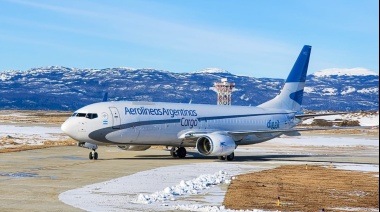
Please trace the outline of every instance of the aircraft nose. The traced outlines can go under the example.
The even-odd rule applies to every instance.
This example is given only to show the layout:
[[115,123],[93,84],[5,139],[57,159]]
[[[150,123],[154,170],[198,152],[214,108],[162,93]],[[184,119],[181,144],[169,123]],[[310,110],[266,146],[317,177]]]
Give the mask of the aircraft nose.
[[69,131],[69,127],[68,120],[67,120],[61,125],[61,129],[66,135],[70,135]]

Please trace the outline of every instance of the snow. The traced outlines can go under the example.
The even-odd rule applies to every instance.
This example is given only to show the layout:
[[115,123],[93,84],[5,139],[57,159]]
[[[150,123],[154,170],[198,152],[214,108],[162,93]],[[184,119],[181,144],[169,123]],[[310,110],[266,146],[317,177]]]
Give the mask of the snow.
[[324,96],[325,95],[336,95],[336,93],[337,89],[333,88],[325,88],[322,90]]
[[[198,163],[165,167],[139,172],[135,174],[103,182],[64,192],[59,195],[59,199],[65,203],[84,210],[91,211],[163,211],[179,209],[183,210],[202,211],[227,211],[221,206],[226,190],[221,188],[222,185],[230,184],[231,176],[252,171],[260,171],[265,169],[261,166],[257,166],[235,163],[226,163],[213,162],[209,163]],[[277,166],[280,164],[269,164],[269,169]]]
[[304,124],[310,124],[312,123],[314,119],[322,119],[330,121],[339,120],[351,120],[355,121],[355,120],[359,121],[360,126],[378,126],[379,124],[379,114],[378,112],[376,113],[364,115],[359,113],[343,114],[335,115],[321,116],[313,118],[308,119],[302,122]]
[[[52,127],[46,126],[30,126],[24,125],[26,126],[16,125],[0,125],[0,138],[7,138],[18,144],[39,145],[43,144],[43,142],[48,141],[55,141],[66,138],[62,133],[60,127],[56,126],[57,127],[51,126]],[[0,145],[0,148],[14,147],[14,144],[9,144],[5,141],[4,145]]]
[[378,73],[371,71],[367,69],[358,67],[359,68],[350,68],[352,69],[346,68],[335,68],[325,69],[311,74],[317,77],[326,77],[335,75],[340,76],[366,76],[373,75],[378,76]]
[[216,68],[208,68],[198,71],[192,73],[230,73],[227,71],[222,69]]
[[3,81],[9,80],[11,77],[6,75],[7,74],[1,74],[0,76],[0,80]]
[[364,88],[357,91],[359,93],[365,94],[366,93],[368,94],[373,93],[377,93],[379,90],[379,88],[374,87],[372,88]]
[[340,93],[343,95],[345,95],[356,91],[357,90],[353,87],[351,86],[347,86],[343,89],[345,90]]
[[[348,170],[358,171],[367,172],[379,172],[379,165],[366,164],[362,164],[358,165],[359,164],[340,163],[341,164],[334,164],[335,168],[339,169]],[[379,177],[378,174],[377,177]]]
[[304,92],[307,93],[311,93],[315,92],[313,87],[306,87],[308,86],[304,87]]

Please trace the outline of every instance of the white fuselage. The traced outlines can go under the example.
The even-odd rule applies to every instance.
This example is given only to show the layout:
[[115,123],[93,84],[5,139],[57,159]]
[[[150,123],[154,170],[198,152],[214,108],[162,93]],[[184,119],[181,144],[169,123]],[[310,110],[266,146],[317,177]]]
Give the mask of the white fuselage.
[[117,102],[102,102],[89,105],[77,110],[62,126],[62,130],[71,137],[80,142],[87,142],[99,145],[107,145],[111,144],[124,145],[159,145],[182,146],[195,146],[195,141],[185,139],[183,135],[187,133],[212,133],[216,132],[221,133],[250,131],[270,131],[259,135],[232,136],[237,145],[252,144],[265,141],[281,135],[281,133],[270,133],[271,130],[290,129],[296,125],[295,117],[295,112],[281,109],[272,109],[257,107],[189,104],[154,102],[139,102],[119,101]]

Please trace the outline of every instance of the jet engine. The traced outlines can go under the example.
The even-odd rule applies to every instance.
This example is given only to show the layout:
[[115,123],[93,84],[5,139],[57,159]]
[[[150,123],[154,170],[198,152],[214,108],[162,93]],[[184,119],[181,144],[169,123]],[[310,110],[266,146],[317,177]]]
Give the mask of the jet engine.
[[236,146],[235,142],[231,137],[219,134],[209,134],[207,135],[199,138],[196,143],[196,148],[200,154],[204,155],[213,156],[224,156],[229,155],[234,152]]
[[152,146],[146,145],[125,145],[121,146],[117,146],[119,149],[127,151],[144,151],[150,148]]

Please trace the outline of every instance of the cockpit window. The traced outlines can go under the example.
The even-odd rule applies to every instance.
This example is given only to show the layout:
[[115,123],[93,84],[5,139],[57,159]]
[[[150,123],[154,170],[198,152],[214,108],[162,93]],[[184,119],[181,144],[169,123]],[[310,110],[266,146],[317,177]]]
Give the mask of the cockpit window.
[[99,116],[95,113],[88,113],[87,115],[86,113],[86,118],[93,119],[98,117]]
[[86,117],[86,113],[77,113],[77,117]]
[[75,113],[71,116],[74,117],[84,117],[90,119],[94,119],[98,117],[98,114],[96,113],[86,113],[88,114],[84,113]]

